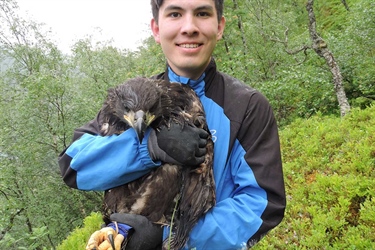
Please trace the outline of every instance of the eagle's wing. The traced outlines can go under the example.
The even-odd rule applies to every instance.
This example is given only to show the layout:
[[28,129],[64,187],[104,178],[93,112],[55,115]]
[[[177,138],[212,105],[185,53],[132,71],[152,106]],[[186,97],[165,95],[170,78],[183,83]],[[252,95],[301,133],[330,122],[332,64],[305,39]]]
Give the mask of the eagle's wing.
[[174,234],[171,239],[164,242],[164,249],[181,249],[185,244],[191,230],[197,222],[210,208],[214,206],[216,201],[215,190],[215,186],[213,174],[213,143],[211,135],[206,122],[204,109],[199,98],[194,91],[187,85],[177,83],[161,82],[160,84],[163,89],[163,94],[168,95],[163,99],[162,106],[164,110],[169,110],[170,117],[164,119],[162,124],[167,126],[172,122],[177,122],[185,126],[191,126],[201,128],[207,131],[210,135],[207,141],[205,161],[198,166],[192,167],[183,167],[182,174],[182,184],[180,192],[181,197],[179,201],[175,226]]
[[146,216],[151,221],[157,223],[165,224],[169,223],[171,207],[174,203],[175,198],[178,194],[181,186],[181,167],[176,165],[168,164],[164,164],[157,168],[150,173],[138,179],[127,184],[116,187],[105,192],[103,204],[104,208],[104,219],[106,223],[110,222],[109,216],[113,213],[131,213]]

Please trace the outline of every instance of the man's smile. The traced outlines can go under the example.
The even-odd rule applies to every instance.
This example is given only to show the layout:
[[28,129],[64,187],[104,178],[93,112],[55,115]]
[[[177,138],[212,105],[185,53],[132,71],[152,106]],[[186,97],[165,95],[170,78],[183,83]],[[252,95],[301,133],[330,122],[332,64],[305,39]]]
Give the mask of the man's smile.
[[177,44],[177,46],[184,48],[197,48],[203,44]]

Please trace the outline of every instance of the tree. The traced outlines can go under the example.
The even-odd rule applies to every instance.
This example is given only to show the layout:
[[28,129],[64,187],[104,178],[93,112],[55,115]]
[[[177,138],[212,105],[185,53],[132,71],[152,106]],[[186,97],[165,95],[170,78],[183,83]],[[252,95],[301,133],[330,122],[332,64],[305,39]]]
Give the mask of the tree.
[[[299,101],[310,102],[314,92],[326,97],[325,88],[320,92],[316,92],[316,86],[324,81],[320,76],[321,66],[318,60],[311,58],[309,50],[313,50],[318,55],[324,58],[331,73],[331,82],[335,83],[333,89],[338,102],[342,116],[349,112],[350,106],[344,88],[343,80],[338,63],[335,59],[332,51],[328,50],[327,44],[316,31],[316,19],[312,8],[307,8],[310,18],[307,23],[303,17],[307,13],[300,7],[303,1],[289,1],[277,2],[266,0],[246,1],[232,0],[232,5],[228,0],[227,26],[230,30],[230,35],[224,35],[224,47],[230,63],[230,68],[239,76],[239,70],[246,75],[238,77],[245,81],[252,79],[249,75],[262,72],[262,77],[254,78],[259,84],[252,84],[271,98],[271,102],[278,113],[280,108],[285,107],[285,102],[276,104],[273,100],[279,99],[276,93],[271,93],[275,83],[282,82],[293,84],[291,80],[298,86],[285,86],[284,91],[288,88],[292,90],[304,86],[313,92],[304,97],[299,95]],[[332,110],[334,103],[324,108],[323,104],[327,104],[328,98],[320,103],[316,101],[312,106],[301,103],[307,108],[300,114],[307,114],[321,110]],[[289,79],[291,75],[310,77],[305,74],[307,68],[315,68],[310,74],[316,74],[316,80],[310,87],[306,83],[308,79]],[[240,62],[241,66],[234,68],[235,63],[231,62],[236,60]],[[297,110],[294,103],[290,102],[290,110]],[[233,51],[236,46],[240,49],[233,58]],[[305,37],[307,27],[310,37]],[[232,33],[236,35],[237,40],[231,38]],[[281,116],[280,117],[288,116],[289,111]],[[290,96],[291,100],[296,96]],[[312,67],[313,63],[318,64]],[[228,64],[227,60],[224,65]]]
[[100,198],[97,193],[79,193],[69,189],[62,183],[57,164],[57,156],[70,140],[68,133],[72,133],[74,122],[69,120],[71,112],[76,110],[79,103],[76,96],[73,79],[69,75],[72,71],[66,59],[42,30],[42,26],[31,21],[25,21],[17,15],[18,4],[10,0],[0,1],[0,18],[2,26],[0,33],[0,45],[5,56],[12,59],[12,65],[1,75],[0,86],[2,93],[0,100],[0,124],[1,128],[0,157],[0,210],[2,215],[0,221],[0,249],[17,248],[40,249],[44,247],[53,248],[59,243],[70,230],[82,222],[79,218],[83,218],[93,210],[97,210]]
[[343,86],[343,80],[340,69],[337,62],[334,57],[332,52],[328,48],[327,44],[318,34],[316,30],[316,19],[313,7],[314,0],[308,0],[306,5],[306,9],[308,13],[309,21],[309,30],[310,36],[312,43],[312,47],[317,54],[321,57],[324,58],[331,71],[333,78],[334,87],[339,105],[340,109],[341,116],[345,116],[350,110],[350,106]]

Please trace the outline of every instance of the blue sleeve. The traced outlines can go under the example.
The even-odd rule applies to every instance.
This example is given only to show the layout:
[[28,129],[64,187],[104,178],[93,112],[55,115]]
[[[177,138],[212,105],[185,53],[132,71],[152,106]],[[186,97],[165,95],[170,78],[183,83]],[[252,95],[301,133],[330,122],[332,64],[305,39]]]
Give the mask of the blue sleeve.
[[[244,151],[240,149],[232,153],[232,158],[224,169],[232,169],[227,172],[223,171],[226,180],[222,183],[225,188],[222,193],[218,194],[219,200],[215,206],[199,220],[197,224],[192,230],[189,236],[189,240],[183,249],[200,249],[205,250],[214,249],[223,249],[227,250],[234,249],[248,249],[252,244],[249,240],[259,229],[263,223],[262,216],[268,204],[266,192],[257,183],[255,177],[244,158]],[[163,240],[167,239],[170,233],[170,227],[165,227],[163,233]],[[229,187],[236,187],[230,190]],[[253,244],[257,243],[254,240]]]
[[158,162],[153,162],[149,155],[147,144],[149,133],[151,129],[148,130],[140,145],[136,134],[133,129],[129,129],[120,135],[104,136],[94,135],[86,133],[81,138],[77,140],[68,147],[65,153],[70,159],[70,172],[74,173],[77,188],[83,190],[106,190],[134,180],[149,172],[153,168],[161,164]]
[[266,193],[258,184],[252,171],[244,157],[245,152],[237,141],[230,159],[224,169],[229,169],[221,173],[225,175],[224,183],[218,183],[218,189],[224,188],[220,191],[217,203],[207,214],[200,219],[190,234],[188,242],[184,249],[189,249],[193,248],[200,249],[247,249],[248,240],[258,231],[261,226],[263,221],[261,217],[266,208],[268,202]]
[[[280,223],[284,215],[286,201],[280,148],[277,125],[271,108],[267,100],[258,92],[244,89],[242,96],[235,103],[228,97],[229,102],[219,106],[210,100],[203,102],[207,115],[207,122],[215,139],[213,172],[215,177],[216,193],[216,205],[205,214],[197,223],[190,233],[188,241],[184,249],[190,249],[194,248],[202,250],[207,249],[247,249],[255,244],[273,228]],[[234,93],[238,95],[241,89],[237,88]],[[247,105],[234,105],[241,102]]]

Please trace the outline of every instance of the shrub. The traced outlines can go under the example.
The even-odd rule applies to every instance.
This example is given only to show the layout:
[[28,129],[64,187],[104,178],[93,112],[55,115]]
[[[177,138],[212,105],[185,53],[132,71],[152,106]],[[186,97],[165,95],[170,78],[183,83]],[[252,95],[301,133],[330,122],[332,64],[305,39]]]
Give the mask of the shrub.
[[102,217],[100,213],[91,213],[90,216],[86,217],[84,220],[84,226],[81,228],[76,228],[57,248],[57,250],[64,250],[81,249],[85,249],[88,240],[92,233],[100,229],[100,228],[103,223]]
[[373,231],[375,227],[375,133],[375,106],[361,111],[356,109],[343,118],[331,117],[325,117],[319,114],[307,120],[299,119],[283,129],[280,133],[282,148],[287,198],[286,216],[281,224],[267,235],[254,249],[266,249],[270,247],[278,249],[375,249],[375,235]]

